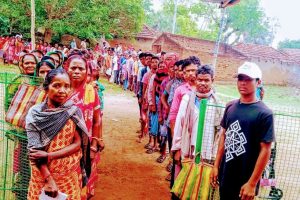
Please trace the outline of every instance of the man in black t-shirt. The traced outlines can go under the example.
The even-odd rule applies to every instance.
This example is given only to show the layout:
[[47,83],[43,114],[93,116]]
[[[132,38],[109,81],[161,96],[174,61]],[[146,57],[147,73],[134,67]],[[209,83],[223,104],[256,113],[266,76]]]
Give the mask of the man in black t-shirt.
[[230,102],[226,107],[224,115],[221,123],[222,129],[217,157],[211,175],[211,184],[215,187],[218,183],[220,187],[220,194],[221,200],[248,200],[253,199],[257,193],[257,186],[263,171],[269,159],[271,150],[271,144],[274,140],[274,132],[273,113],[264,103],[256,99],[256,89],[261,82],[262,74],[257,64],[247,62],[238,68],[237,85],[240,95],[240,99]]

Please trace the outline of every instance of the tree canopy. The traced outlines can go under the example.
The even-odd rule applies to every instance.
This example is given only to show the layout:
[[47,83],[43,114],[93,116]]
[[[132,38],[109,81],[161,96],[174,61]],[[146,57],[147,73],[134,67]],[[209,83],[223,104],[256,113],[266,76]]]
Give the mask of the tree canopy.
[[[81,38],[98,38],[104,35],[124,36],[131,37],[140,30],[143,23],[144,15],[142,0],[69,0],[54,0],[50,1],[42,0],[35,0],[36,8],[36,27],[43,27],[50,30],[56,35],[69,34],[76,35]],[[15,33],[22,33],[28,37],[30,32],[30,1],[26,0],[0,0],[0,24],[4,23],[9,24],[0,29],[0,35]]]
[[280,49],[287,48],[300,49],[300,40],[290,40],[286,39],[286,40],[279,42],[278,47]]
[[[259,0],[244,0],[232,7],[227,8],[225,16],[226,21],[223,36],[223,42],[234,44],[238,42],[244,42],[260,44],[271,44],[274,38],[274,34],[276,29],[276,21],[267,17],[263,9],[260,7]],[[179,34],[211,40],[216,40],[221,22],[221,14],[220,10],[216,4],[205,3],[204,1],[197,1],[181,0],[178,4],[176,34]],[[165,0],[161,10],[157,11],[153,11],[149,5],[152,1],[146,0],[148,4],[143,4],[146,11],[146,21],[149,25],[162,31],[171,32],[172,28],[173,15],[174,11],[174,0]]]

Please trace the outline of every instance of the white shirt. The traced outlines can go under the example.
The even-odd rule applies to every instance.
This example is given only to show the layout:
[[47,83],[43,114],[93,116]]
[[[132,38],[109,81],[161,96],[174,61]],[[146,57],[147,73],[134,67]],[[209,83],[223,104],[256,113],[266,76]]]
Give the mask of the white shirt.
[[112,60],[113,66],[113,70],[118,70],[118,57],[115,55],[114,55]]
[[[192,121],[192,129],[189,144],[190,142],[190,146],[185,146],[183,140],[186,135],[183,135],[184,129],[184,120],[187,114],[186,112],[190,96],[189,94],[184,95],[180,104],[179,111],[177,115],[174,130],[174,134],[172,146],[171,151],[181,150],[181,157],[184,158],[190,154],[189,150],[191,146],[196,147],[198,128],[199,108],[194,104],[193,114]],[[218,107],[209,106],[206,112],[205,123],[202,146],[202,152],[201,154],[203,159],[207,159],[210,160],[215,158],[216,156],[218,145],[218,137],[214,138],[215,132],[215,126],[220,125],[221,116],[221,112]],[[211,97],[208,101],[212,104],[216,104]],[[195,148],[193,153],[191,154],[195,156]]]

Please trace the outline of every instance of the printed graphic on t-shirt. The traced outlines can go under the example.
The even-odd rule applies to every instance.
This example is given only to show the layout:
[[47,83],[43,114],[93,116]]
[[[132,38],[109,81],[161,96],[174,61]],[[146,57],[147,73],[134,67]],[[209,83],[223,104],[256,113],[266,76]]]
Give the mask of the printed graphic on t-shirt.
[[243,132],[241,132],[240,122],[237,120],[235,122],[230,125],[226,132],[225,146],[226,158],[226,163],[234,158],[234,153],[237,157],[238,156],[246,152],[244,145],[244,144],[248,143],[247,142],[246,138]]

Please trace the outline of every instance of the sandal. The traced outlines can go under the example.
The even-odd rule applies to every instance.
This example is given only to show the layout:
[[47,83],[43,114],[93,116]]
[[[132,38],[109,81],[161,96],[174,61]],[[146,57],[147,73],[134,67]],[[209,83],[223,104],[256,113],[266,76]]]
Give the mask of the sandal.
[[166,155],[161,155],[155,160],[159,163],[163,163],[166,158]]
[[169,173],[170,172],[172,171],[173,163],[171,162],[170,161],[166,167],[166,169]]
[[146,149],[152,148],[152,145],[149,143],[148,143],[143,147]]
[[170,172],[166,177],[165,180],[167,181],[171,181],[171,176],[172,176]]
[[151,148],[147,150],[146,153],[148,154],[152,154],[159,151],[159,149],[155,148]]

